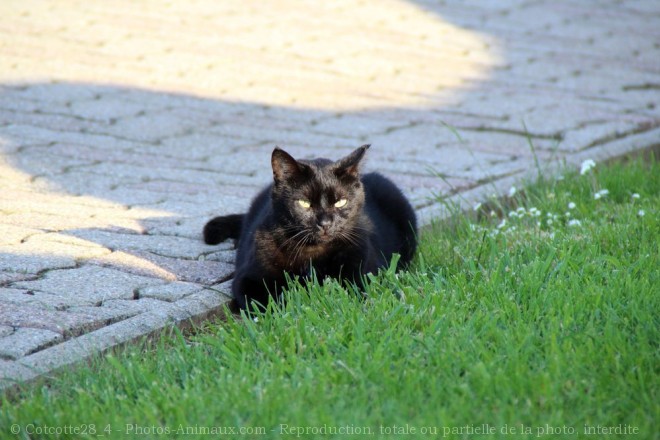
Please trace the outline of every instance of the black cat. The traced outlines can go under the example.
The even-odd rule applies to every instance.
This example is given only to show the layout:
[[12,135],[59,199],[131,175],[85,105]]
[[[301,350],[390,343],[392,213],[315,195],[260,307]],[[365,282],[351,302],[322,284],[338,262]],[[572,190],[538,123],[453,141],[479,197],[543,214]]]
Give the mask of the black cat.
[[235,276],[232,287],[233,295],[241,308],[252,308],[254,302],[264,306],[271,295],[278,298],[286,282],[285,275],[309,277],[312,267],[320,281],[328,276],[361,283],[362,275],[388,266],[394,253],[400,254],[399,267],[404,267],[412,260],[416,247],[416,218],[414,210],[399,189],[388,179],[377,173],[359,174],[359,164],[369,146],[365,145],[335,163],[327,159],[296,160],[283,150],[275,147],[271,160],[274,182],[257,195],[247,213],[215,217],[204,226],[204,239],[207,244],[217,244],[229,238],[238,239]]

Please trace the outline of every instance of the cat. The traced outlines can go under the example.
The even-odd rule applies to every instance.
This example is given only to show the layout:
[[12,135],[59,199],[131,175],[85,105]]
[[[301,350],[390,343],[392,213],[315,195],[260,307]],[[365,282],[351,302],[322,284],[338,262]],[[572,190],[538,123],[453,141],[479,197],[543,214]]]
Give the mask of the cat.
[[327,159],[297,160],[277,146],[272,153],[271,162],[274,181],[259,193],[253,201],[247,213],[215,217],[206,224],[203,231],[204,241],[208,244],[217,244],[229,238],[237,239],[236,267],[231,291],[240,309],[263,309],[271,297],[279,299],[286,284],[285,273],[292,279],[296,277],[310,278],[313,270],[319,280],[329,277],[341,279],[361,285],[364,273],[376,273],[379,268],[388,267],[394,253],[400,254],[397,268],[406,267],[413,258],[417,245],[417,222],[414,210],[399,188],[392,181],[377,173],[359,174],[360,163],[370,145],[363,145],[344,158],[334,162]]

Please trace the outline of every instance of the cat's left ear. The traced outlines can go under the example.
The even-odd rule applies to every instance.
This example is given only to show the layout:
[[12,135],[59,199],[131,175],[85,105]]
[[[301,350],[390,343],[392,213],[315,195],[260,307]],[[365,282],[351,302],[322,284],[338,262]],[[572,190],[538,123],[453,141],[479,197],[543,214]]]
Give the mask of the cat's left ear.
[[334,172],[338,177],[349,176],[357,177],[359,172],[359,168],[360,162],[364,156],[367,150],[370,146],[370,144],[365,144],[360,147],[347,156],[341,159],[335,163],[334,168],[335,168]]

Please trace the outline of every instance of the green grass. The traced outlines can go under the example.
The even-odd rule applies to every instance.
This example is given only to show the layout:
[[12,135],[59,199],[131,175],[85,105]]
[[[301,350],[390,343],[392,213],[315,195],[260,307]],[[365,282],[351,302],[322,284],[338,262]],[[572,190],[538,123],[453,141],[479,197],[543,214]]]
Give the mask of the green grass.
[[[390,270],[373,277],[363,301],[334,282],[308,287],[292,286],[287,305],[256,318],[207,324],[194,335],[183,336],[175,331],[154,345],[135,346],[95,359],[91,364],[59,375],[47,384],[31,384],[1,403],[0,438],[95,438],[89,430],[115,438],[215,438],[199,434],[206,429],[242,438],[366,438],[426,438],[537,438],[542,433],[554,438],[583,438],[589,428],[593,438],[658,438],[659,403],[658,375],[659,305],[660,164],[635,162],[597,168],[584,175],[567,172],[562,180],[544,181],[518,190],[515,196],[485,203],[477,213],[459,214],[422,232],[419,255],[410,271],[397,274]],[[81,426],[89,435],[25,435],[25,430],[46,426],[56,431]],[[8,429],[15,423],[22,433],[13,437]],[[594,194],[605,188],[610,193],[596,200]],[[634,435],[615,435],[620,428]]]

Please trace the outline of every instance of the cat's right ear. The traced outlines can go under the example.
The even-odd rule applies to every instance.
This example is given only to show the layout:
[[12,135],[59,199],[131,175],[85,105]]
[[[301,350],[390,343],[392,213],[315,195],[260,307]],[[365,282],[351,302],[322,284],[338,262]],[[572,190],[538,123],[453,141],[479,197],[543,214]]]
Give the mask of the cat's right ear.
[[293,157],[283,150],[276,146],[272,154],[271,163],[275,182],[282,182],[300,175],[302,171],[300,165]]

